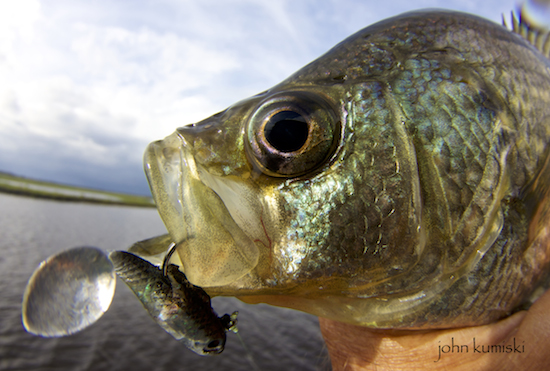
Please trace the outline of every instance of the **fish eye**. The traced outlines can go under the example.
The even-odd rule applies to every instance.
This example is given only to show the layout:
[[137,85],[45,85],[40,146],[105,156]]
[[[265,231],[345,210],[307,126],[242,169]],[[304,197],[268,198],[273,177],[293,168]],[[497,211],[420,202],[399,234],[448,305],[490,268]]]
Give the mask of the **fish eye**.
[[340,120],[328,102],[321,97],[309,92],[292,92],[273,95],[262,101],[249,120],[247,130],[248,145],[247,152],[253,164],[267,175],[289,177],[298,176],[319,166],[325,162],[334,151],[339,141],[340,135]]

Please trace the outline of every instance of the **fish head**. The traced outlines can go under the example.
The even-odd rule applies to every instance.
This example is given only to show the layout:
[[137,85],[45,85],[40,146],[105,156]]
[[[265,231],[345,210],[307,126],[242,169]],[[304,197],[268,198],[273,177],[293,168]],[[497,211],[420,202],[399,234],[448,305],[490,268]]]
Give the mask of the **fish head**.
[[224,332],[219,335],[217,339],[209,335],[202,334],[202,336],[197,334],[193,339],[185,337],[179,340],[185,344],[185,346],[189,349],[198,355],[207,356],[220,354],[224,349],[226,340],[225,332]]
[[381,82],[360,80],[359,68],[370,68],[373,72],[382,73],[392,65],[391,56],[374,46],[370,59],[357,66],[345,55],[351,52],[345,45],[309,65],[272,89],[240,102],[203,121],[179,128],[165,139],[151,143],[145,152],[145,169],[159,212],[177,248],[182,267],[189,281],[213,295],[236,295],[249,301],[259,300],[316,313],[335,309],[335,304],[318,304],[321,297],[352,298],[392,276],[401,274],[415,264],[422,250],[418,179],[410,143],[405,134],[395,106]]
[[[508,315],[528,298],[550,264],[546,247],[546,191],[533,190],[537,172],[544,175],[547,137],[535,122],[546,122],[548,103],[541,98],[531,105],[533,122],[519,124],[521,95],[505,74],[495,83],[494,72],[501,69],[518,81],[525,80],[522,55],[534,52],[529,43],[498,25],[471,15],[442,11],[419,11],[388,19],[359,31],[273,88],[238,103],[201,122],[179,128],[165,139],[150,144],[145,153],[145,169],[155,202],[173,242],[177,244],[179,263],[191,283],[204,288],[209,295],[235,296],[249,303],[262,302],[296,309],[345,322],[379,328],[437,328],[485,324]],[[536,53],[524,58],[538,65],[528,80],[545,92],[548,79],[547,60]],[[502,52],[495,39],[506,45],[509,60],[494,58]]]

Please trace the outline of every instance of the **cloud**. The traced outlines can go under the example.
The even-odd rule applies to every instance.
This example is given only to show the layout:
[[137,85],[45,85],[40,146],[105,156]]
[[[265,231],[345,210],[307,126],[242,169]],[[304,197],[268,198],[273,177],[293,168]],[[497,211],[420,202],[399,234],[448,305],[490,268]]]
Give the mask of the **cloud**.
[[375,1],[309,0],[299,1],[289,0],[269,1],[245,0],[219,1],[142,0],[129,2],[59,0],[55,1],[21,0],[17,2],[0,2],[0,143],[0,169],[24,175],[124,191],[144,193],[147,187],[142,171],[141,156],[147,143],[170,134],[176,127],[198,121],[223,109],[235,102],[269,88],[321,54],[350,34],[382,18],[415,8],[441,6],[475,12],[498,20],[501,12],[509,12],[514,2],[459,0],[447,2],[433,0],[397,1],[386,4]]

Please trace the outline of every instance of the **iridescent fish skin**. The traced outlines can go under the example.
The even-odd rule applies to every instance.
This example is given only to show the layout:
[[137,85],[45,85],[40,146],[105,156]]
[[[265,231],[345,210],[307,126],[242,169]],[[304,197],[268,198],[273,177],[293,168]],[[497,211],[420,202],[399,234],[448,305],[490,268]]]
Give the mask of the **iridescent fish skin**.
[[114,251],[108,256],[114,265],[117,274],[132,290],[155,321],[167,332],[182,342],[190,349],[200,355],[211,355],[218,354],[223,351],[226,339],[226,315],[221,320],[214,312],[211,306],[210,297],[200,288],[189,283],[183,273],[174,265],[168,265],[166,277],[162,270],[137,256],[124,251]]
[[214,295],[236,296],[247,302],[262,302],[299,309],[320,316],[376,328],[442,328],[484,324],[503,318],[535,297],[546,280],[550,262],[550,146],[550,60],[525,39],[501,26],[471,15],[445,11],[418,11],[382,21],[356,33],[276,86],[193,125],[181,127],[165,139],[150,144],[145,155],[145,167],[155,201],[189,280]]

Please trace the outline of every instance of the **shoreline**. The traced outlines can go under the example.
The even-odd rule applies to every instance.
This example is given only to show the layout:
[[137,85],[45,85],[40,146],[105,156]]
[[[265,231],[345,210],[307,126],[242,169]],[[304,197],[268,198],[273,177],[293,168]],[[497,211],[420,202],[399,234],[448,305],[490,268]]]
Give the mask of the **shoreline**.
[[98,204],[131,206],[146,207],[156,207],[152,197],[143,196],[103,191],[36,180],[22,177],[6,173],[0,173],[0,192],[22,196],[54,200],[64,202],[81,202]]

